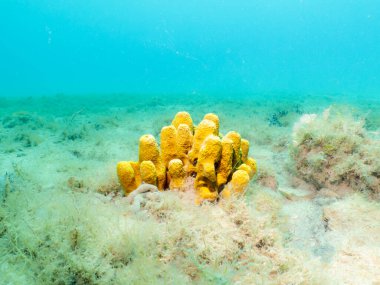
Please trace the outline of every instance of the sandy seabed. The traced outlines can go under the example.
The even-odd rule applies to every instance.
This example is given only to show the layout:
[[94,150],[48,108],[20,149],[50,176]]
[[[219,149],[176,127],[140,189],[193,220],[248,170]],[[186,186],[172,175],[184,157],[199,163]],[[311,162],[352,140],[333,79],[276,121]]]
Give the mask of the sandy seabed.
[[[120,95],[98,96],[58,96],[25,98],[0,98],[0,188],[1,192],[0,223],[0,284],[361,284],[380,284],[380,203],[377,195],[354,187],[317,187],[304,177],[315,177],[310,173],[298,173],[291,150],[294,143],[294,127],[304,114],[322,114],[328,108],[333,109],[343,122],[347,118],[363,122],[362,128],[373,143],[372,151],[378,151],[380,123],[380,99],[349,96],[301,96],[281,94],[261,95],[248,97],[240,96],[218,98],[214,96],[132,96]],[[116,176],[115,165],[119,160],[137,160],[139,136],[149,133],[158,138],[161,127],[169,124],[177,111],[190,112],[195,123],[199,123],[205,113],[213,112],[219,115],[222,134],[234,129],[251,142],[250,154],[258,161],[258,173],[244,197],[196,207],[192,201],[192,188],[183,193],[168,191],[150,194],[130,205],[123,196]],[[371,165],[379,165],[380,156],[371,157]],[[376,168],[370,175],[377,177]]]

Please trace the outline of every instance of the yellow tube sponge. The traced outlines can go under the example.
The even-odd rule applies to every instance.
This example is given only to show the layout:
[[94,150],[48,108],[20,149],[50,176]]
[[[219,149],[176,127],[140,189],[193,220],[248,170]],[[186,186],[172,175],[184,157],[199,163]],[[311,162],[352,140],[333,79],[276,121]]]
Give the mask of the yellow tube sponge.
[[209,113],[205,115],[203,119],[206,119],[214,122],[216,126],[216,135],[220,134],[219,133],[219,127],[220,123],[219,122],[219,118],[216,114],[212,113]]
[[174,159],[169,162],[168,169],[168,178],[170,182],[169,183],[169,187],[171,190],[176,189],[181,189],[184,185],[185,180],[186,176],[186,171],[185,173],[183,162],[179,159]]
[[220,160],[222,149],[222,145],[220,140],[218,136],[213,135],[209,135],[205,140],[201,147],[199,152],[199,156],[196,170],[197,174],[195,181],[195,188],[197,189],[200,199],[208,199],[208,200],[216,198],[218,193],[217,184],[216,171],[215,166]]
[[177,154],[180,158],[186,156],[191,149],[193,141],[193,136],[188,125],[184,124],[180,124],[178,127],[177,132]]
[[228,132],[222,139],[219,133],[220,124],[219,117],[213,113],[206,114],[196,128],[189,113],[185,112],[178,112],[172,121],[172,125],[163,127],[160,133],[160,148],[153,135],[143,135],[139,142],[139,162],[122,161],[117,164],[117,173],[121,184],[126,194],[139,187],[142,182],[156,185],[159,190],[170,189],[184,189],[185,181],[192,181],[189,176],[194,177],[194,185],[198,204],[205,200],[214,201],[221,197],[227,198],[234,194],[243,192],[257,171],[256,161],[248,156],[250,145],[248,140],[241,138],[240,134],[234,131]]
[[208,187],[201,184],[199,184],[197,190],[197,195],[195,203],[198,205],[200,205],[203,201],[207,200],[213,202],[211,201],[215,201],[218,197],[218,192],[216,191],[210,191],[210,189]]
[[162,190],[165,188],[166,178],[166,170],[164,165],[162,162],[160,154],[157,143],[155,139],[152,135],[144,135],[140,138],[139,149],[139,162],[146,161],[152,161],[156,169],[157,177],[157,185],[158,189]]
[[250,157],[245,161],[245,165],[246,164],[252,169],[253,175],[254,176],[257,172],[257,165],[256,160],[251,157]]
[[158,161],[160,160],[160,155],[158,145],[154,137],[153,136],[148,134],[149,135],[144,135],[140,137],[139,146],[139,160],[140,164],[143,161],[147,160],[151,160],[154,164]]
[[134,171],[135,179],[135,184],[137,185],[136,189],[141,183],[140,168],[140,166],[139,162],[131,161],[129,162],[132,167]]
[[223,199],[229,199],[231,196],[231,192],[230,187],[225,187],[221,193],[218,195]]
[[230,131],[224,136],[227,138],[231,140],[232,140],[233,144],[234,155],[233,158],[233,168],[234,168],[241,164],[241,138],[240,134],[234,131]]
[[190,163],[188,157],[188,153],[190,150],[192,146],[193,140],[193,136],[188,125],[184,124],[180,124],[178,127],[177,132],[177,140],[176,138],[177,144],[177,155],[179,159],[181,159],[184,165],[184,168],[187,173],[189,166]]
[[181,111],[183,112],[178,112],[175,116],[172,122],[172,125],[176,128],[178,128],[180,124],[185,124],[189,126],[191,132],[192,134],[194,129],[193,122],[193,121],[189,113],[187,112]]
[[216,182],[215,164],[220,161],[222,146],[221,141],[218,136],[213,135],[209,135],[205,140],[200,149],[197,167],[197,173],[205,177],[211,181]]
[[250,145],[248,140],[244,139],[241,139],[241,148],[242,158],[241,158],[244,163],[248,158],[249,150]]
[[238,167],[238,170],[242,170],[246,171],[249,176],[250,179],[252,179],[252,177],[253,177],[255,173],[254,172],[250,166],[244,163],[242,164]]
[[162,161],[166,168],[167,168],[169,163],[172,159],[176,158],[177,152],[177,132],[176,128],[172,125],[168,126],[166,126],[162,128],[160,135],[161,147],[161,151]]
[[202,144],[209,135],[217,135],[217,131],[216,126],[214,122],[209,120],[202,120],[195,130],[192,147],[188,155],[191,164],[189,167],[189,171],[192,172],[196,171],[196,166],[198,158],[198,155]]
[[229,138],[224,137],[221,142],[222,149],[221,154],[221,158],[219,166],[217,170],[217,184],[219,188],[227,183],[227,181],[230,175],[232,170],[233,150],[233,144],[232,140],[228,139]]
[[232,178],[229,185],[231,192],[237,194],[242,194],[246,189],[249,183],[250,179],[250,178],[247,172],[243,170],[238,170],[233,173]]
[[152,161],[144,161],[140,163],[140,173],[142,182],[150,184],[157,186],[157,174],[155,166]]
[[161,163],[157,163],[159,164],[155,164],[157,175],[157,186],[159,190],[163,190],[165,189],[166,181],[166,171],[165,166]]
[[135,172],[130,162],[124,161],[120,161],[117,165],[117,173],[120,183],[123,188],[126,195],[127,195],[138,187],[138,186],[135,180]]

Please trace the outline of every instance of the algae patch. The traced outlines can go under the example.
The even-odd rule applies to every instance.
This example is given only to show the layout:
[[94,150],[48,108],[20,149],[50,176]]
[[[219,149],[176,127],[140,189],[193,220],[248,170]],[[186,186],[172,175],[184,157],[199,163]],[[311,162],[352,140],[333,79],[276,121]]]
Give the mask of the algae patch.
[[361,191],[368,191],[377,196],[380,192],[380,141],[370,137],[364,127],[364,120],[355,119],[348,114],[342,114],[334,109],[327,109],[322,115],[304,115],[295,126],[293,132],[293,144],[291,148],[291,155],[297,175],[312,185],[317,189],[326,188],[331,188],[341,192],[352,190]]

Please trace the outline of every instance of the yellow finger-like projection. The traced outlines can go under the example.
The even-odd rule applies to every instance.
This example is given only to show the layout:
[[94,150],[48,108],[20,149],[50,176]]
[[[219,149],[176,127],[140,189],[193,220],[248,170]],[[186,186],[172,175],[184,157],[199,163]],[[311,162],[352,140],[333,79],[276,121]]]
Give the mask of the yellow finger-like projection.
[[229,198],[231,194],[240,195],[245,192],[250,180],[257,173],[257,165],[255,160],[249,156],[250,145],[248,140],[241,138],[240,134],[234,131],[230,131],[222,138],[219,133],[220,124],[219,117],[215,114],[207,113],[197,127],[193,125],[193,120],[188,112],[178,112],[172,121],[171,125],[163,127],[160,134],[160,146],[152,135],[144,135],[140,138],[139,147],[139,162],[127,161],[122,161],[117,164],[117,173],[121,185],[126,195],[133,191],[142,183],[147,183],[155,185],[161,190],[169,189],[174,190],[183,190],[189,176],[193,177],[194,188],[197,195],[197,203],[201,203],[206,200],[211,202],[221,198]]

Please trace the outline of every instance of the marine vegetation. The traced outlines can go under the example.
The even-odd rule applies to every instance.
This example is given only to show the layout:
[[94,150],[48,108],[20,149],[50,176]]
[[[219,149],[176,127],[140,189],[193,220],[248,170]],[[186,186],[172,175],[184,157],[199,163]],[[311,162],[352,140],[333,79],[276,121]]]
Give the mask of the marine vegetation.
[[186,182],[192,177],[197,196],[196,201],[200,203],[205,200],[214,201],[220,197],[227,198],[232,194],[239,194],[244,192],[250,180],[257,173],[256,161],[248,156],[249,148],[249,141],[241,138],[240,134],[234,131],[230,131],[224,136],[219,133],[219,119],[217,115],[210,113],[206,115],[196,128],[189,113],[185,112],[178,112],[175,116],[171,125],[162,127],[160,135],[160,149],[154,136],[149,134],[141,136],[139,143],[139,161],[122,161],[117,164],[117,175],[126,195],[137,189],[142,182],[157,186],[160,191],[168,188],[172,190],[183,190],[186,186]]
[[295,169],[298,176],[307,182],[313,185],[316,189],[327,188],[343,193],[349,190],[364,191],[378,196],[380,192],[380,141],[373,137],[372,139],[364,127],[365,120],[355,120],[352,116],[344,115],[338,110],[329,108],[321,115],[312,114],[302,116],[300,120],[295,126],[293,132],[293,145],[291,151],[291,156],[294,162]]

